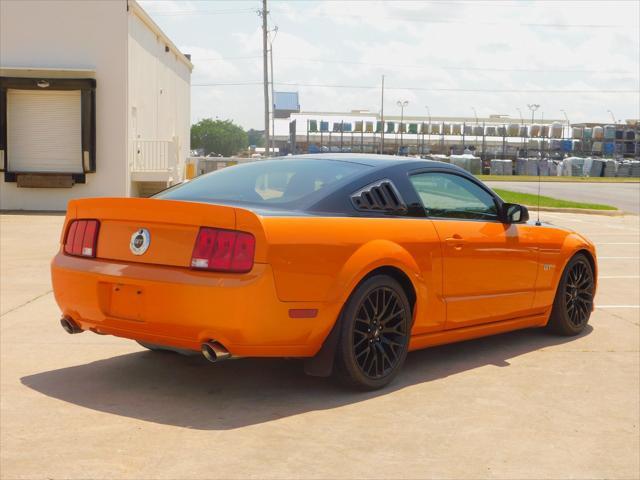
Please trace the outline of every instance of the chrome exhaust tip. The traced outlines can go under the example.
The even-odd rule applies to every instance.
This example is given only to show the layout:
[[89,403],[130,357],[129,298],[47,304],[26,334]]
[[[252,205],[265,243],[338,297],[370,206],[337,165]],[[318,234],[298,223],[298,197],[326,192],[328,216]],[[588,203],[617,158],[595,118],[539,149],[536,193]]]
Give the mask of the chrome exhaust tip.
[[70,317],[66,316],[63,316],[60,321],[61,325],[65,331],[69,334],[73,334],[82,333],[83,331]]
[[201,345],[201,351],[204,357],[210,362],[215,363],[227,359],[231,356],[227,349],[223,345],[218,342],[214,341],[209,341],[211,342],[206,342]]

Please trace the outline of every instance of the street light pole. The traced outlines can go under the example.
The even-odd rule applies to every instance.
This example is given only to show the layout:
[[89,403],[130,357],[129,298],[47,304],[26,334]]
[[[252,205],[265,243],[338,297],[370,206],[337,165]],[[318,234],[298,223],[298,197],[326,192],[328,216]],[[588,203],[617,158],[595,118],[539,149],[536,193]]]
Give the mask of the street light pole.
[[535,112],[540,106],[539,104],[527,104],[527,106],[531,112],[531,124],[533,125],[534,120],[534,116]]
[[524,137],[522,134],[524,123],[522,111],[518,106],[516,109],[519,113],[521,123],[520,124],[520,131],[519,131],[522,142],[521,141],[522,152],[524,149],[525,145],[525,141],[524,139],[526,135],[526,126],[524,129],[525,133]]
[[[477,134],[478,118],[477,113],[475,107],[472,106],[471,108],[474,114],[475,118],[476,127],[474,127],[474,136],[475,140],[474,143],[477,143],[478,138]],[[475,148],[475,145],[474,146]]]
[[564,109],[562,109],[560,110],[564,117],[566,121],[567,125],[567,136],[570,136],[570,122],[566,112]]
[[[384,131],[385,127],[384,116],[384,75],[382,75],[381,92],[381,101],[380,120],[382,127],[381,131],[381,135],[380,154],[384,154]],[[374,138],[375,140],[375,133]]]
[[410,103],[406,100],[402,100],[402,101],[398,100],[397,103],[397,107],[398,105],[401,109],[401,113],[400,132],[400,149],[402,152],[403,146],[403,137],[404,127],[403,116],[404,108]]
[[431,124],[431,120],[432,122],[431,116],[430,109],[428,105],[425,105],[426,111],[427,109],[428,119],[428,140],[429,150],[430,148],[430,140]]

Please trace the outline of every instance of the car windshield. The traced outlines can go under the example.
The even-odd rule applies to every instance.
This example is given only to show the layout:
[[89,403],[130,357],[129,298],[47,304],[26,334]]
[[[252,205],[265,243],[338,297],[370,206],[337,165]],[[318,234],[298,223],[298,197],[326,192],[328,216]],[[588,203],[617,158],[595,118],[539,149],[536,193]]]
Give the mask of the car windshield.
[[219,202],[226,203],[241,202],[264,206],[281,206],[299,201],[371,166],[363,164],[324,159],[282,159],[276,160],[259,161],[229,167],[210,173],[168,189],[154,196],[154,198],[207,202],[212,203]]

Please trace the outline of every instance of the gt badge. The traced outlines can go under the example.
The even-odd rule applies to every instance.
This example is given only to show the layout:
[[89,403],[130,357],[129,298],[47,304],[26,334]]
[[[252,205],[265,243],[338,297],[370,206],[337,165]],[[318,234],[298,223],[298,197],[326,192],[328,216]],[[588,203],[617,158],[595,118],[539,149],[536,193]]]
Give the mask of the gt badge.
[[140,255],[144,254],[147,250],[150,244],[150,236],[149,231],[145,228],[141,228],[133,233],[131,237],[130,244],[130,248],[131,252],[135,255]]

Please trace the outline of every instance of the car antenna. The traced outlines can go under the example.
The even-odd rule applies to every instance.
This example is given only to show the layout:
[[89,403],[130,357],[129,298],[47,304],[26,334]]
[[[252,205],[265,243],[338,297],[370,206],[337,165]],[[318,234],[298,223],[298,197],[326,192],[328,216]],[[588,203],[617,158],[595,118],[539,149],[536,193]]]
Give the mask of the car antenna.
[[[540,218],[540,191],[541,187],[540,170],[540,162],[543,157],[544,147],[544,133],[542,143],[543,148],[539,149],[538,150],[537,172],[538,176],[538,190],[537,219],[535,223],[536,227],[541,225]],[[541,106],[538,104],[527,104],[527,106],[531,112],[531,131],[533,131],[535,111]],[[531,133],[530,136],[534,136]],[[527,161],[530,159],[528,157]],[[529,155],[526,156],[529,157]]]
[[537,165],[538,181],[537,205],[537,219],[535,223],[536,226],[541,226],[540,217],[540,205],[541,183],[541,166],[540,164],[541,160],[539,160]]

